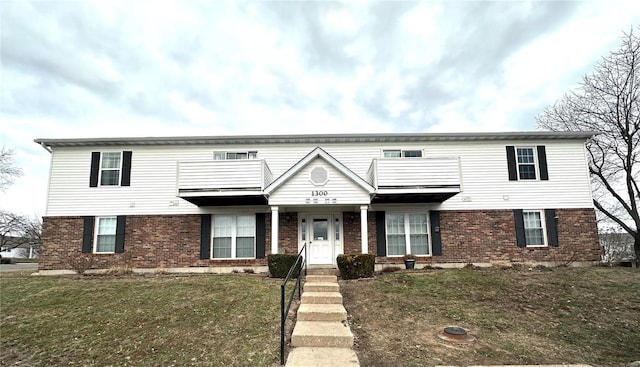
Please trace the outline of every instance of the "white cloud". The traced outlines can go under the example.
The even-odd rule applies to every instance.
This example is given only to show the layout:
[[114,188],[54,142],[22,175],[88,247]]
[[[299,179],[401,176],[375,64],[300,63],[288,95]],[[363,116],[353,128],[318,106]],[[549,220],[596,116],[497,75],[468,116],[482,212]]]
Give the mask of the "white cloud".
[[170,135],[243,134],[487,131],[535,129],[535,115],[575,84],[601,56],[617,46],[620,32],[640,23],[640,10],[633,1],[593,2],[274,2],[124,1],[79,2],[3,2],[1,14],[2,90],[0,144],[16,148],[25,176],[0,197],[0,208],[31,214],[44,210],[49,154],[31,141],[37,137],[53,138]]

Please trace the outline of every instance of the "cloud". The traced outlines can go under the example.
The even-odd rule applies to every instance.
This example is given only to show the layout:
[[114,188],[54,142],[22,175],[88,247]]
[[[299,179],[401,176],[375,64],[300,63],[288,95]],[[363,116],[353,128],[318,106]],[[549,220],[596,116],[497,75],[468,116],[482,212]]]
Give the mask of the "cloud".
[[[581,75],[590,71],[597,60],[616,47],[621,32],[640,22],[640,11],[633,1],[598,2],[536,1],[510,2],[379,1],[337,2],[133,1],[118,0],[73,2],[3,1],[0,28],[2,79],[0,117],[3,122],[0,144],[17,147],[19,163],[28,172],[9,194],[0,194],[0,204],[15,207],[44,195],[49,154],[32,143],[34,137],[59,138],[129,136],[247,134],[535,130],[535,116],[578,83]],[[26,206],[41,209],[44,198]]]

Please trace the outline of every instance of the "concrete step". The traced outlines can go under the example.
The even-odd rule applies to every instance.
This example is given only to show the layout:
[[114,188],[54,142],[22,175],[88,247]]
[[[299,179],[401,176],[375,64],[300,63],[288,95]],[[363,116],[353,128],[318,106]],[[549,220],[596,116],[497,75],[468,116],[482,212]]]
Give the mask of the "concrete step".
[[310,321],[302,321],[298,320],[294,328],[291,339],[291,345],[294,347],[328,347],[349,348],[353,347],[354,338],[349,326],[340,322]]
[[307,281],[304,286],[304,292],[339,292],[339,285],[334,282],[309,282]]
[[317,268],[309,267],[307,270],[307,275],[339,275],[339,270],[335,268]]
[[323,283],[330,282],[337,282],[337,276],[335,275],[307,275],[306,278],[306,282],[319,282]]
[[304,291],[301,297],[301,304],[343,304],[343,299],[342,295],[338,292],[310,292]]
[[359,361],[357,355],[352,349],[342,348],[327,348],[304,347],[293,349],[288,355],[285,367],[323,367],[327,366],[344,367],[359,367]]
[[346,310],[342,304],[306,304],[304,303],[299,306],[297,313],[297,321],[336,321],[340,322],[347,319],[347,314]]

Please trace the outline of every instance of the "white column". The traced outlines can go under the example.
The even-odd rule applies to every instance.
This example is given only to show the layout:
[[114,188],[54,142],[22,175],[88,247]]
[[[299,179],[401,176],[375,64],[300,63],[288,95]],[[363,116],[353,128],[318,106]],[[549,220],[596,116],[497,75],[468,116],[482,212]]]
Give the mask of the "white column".
[[360,206],[361,214],[361,250],[362,254],[367,254],[368,252],[368,225],[367,227],[368,219],[367,221],[368,206],[364,205],[365,206]]
[[271,209],[272,216],[271,217],[271,254],[278,254],[278,231],[279,231],[278,227],[279,221],[278,210],[279,210],[278,206],[272,206]]

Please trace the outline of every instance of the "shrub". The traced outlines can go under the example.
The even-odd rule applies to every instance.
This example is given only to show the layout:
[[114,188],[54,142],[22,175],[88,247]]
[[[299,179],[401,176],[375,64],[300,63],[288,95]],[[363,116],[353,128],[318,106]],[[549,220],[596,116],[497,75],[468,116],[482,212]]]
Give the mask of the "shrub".
[[0,257],[0,264],[10,264],[14,263],[12,258],[2,257]]
[[88,255],[72,254],[74,255],[70,255],[66,258],[66,262],[77,274],[82,275],[89,269],[93,266],[94,260],[92,256]]
[[340,273],[341,279],[355,279],[367,277],[372,277],[374,273],[375,255],[371,254],[356,254],[348,255],[346,254],[337,256],[337,263]]
[[[287,275],[290,269],[294,264],[297,258],[297,254],[273,254],[267,256],[268,267],[270,276],[276,278],[286,278]],[[302,266],[302,261],[296,268],[293,273],[291,277],[298,277]]]

